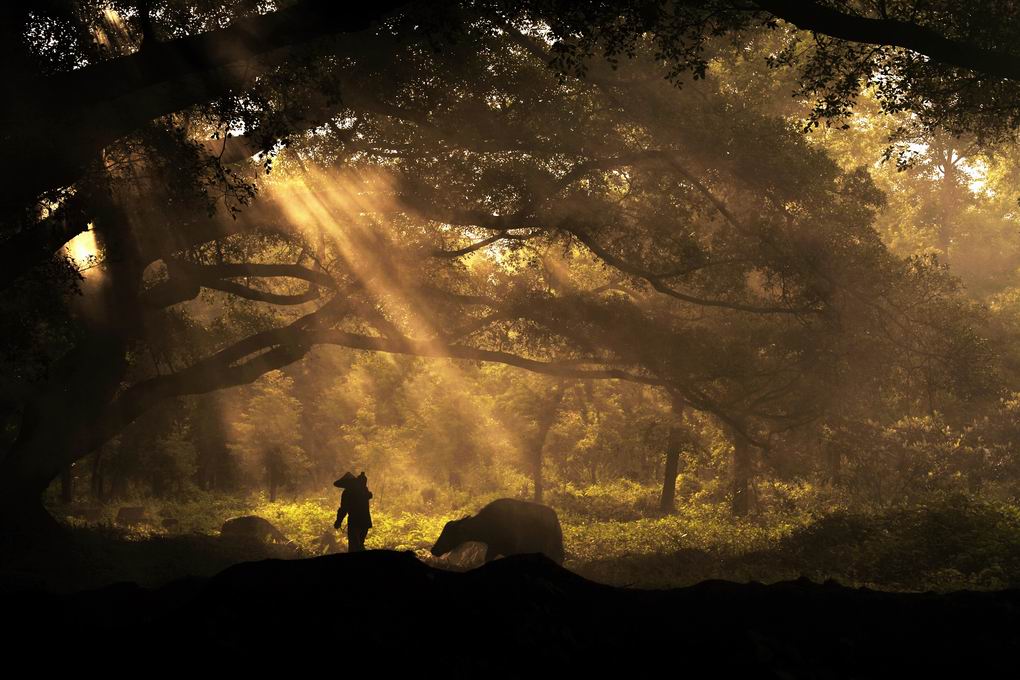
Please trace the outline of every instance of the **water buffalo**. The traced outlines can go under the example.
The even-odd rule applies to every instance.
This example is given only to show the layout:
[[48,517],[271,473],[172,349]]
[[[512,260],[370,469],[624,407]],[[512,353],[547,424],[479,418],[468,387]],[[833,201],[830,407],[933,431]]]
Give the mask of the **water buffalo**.
[[475,515],[448,522],[431,550],[432,554],[437,557],[450,552],[466,542],[473,541],[485,543],[487,547],[485,558],[486,563],[499,556],[541,552],[561,565],[564,558],[562,533],[558,517],[553,509],[542,504],[506,498],[493,501],[484,507]]

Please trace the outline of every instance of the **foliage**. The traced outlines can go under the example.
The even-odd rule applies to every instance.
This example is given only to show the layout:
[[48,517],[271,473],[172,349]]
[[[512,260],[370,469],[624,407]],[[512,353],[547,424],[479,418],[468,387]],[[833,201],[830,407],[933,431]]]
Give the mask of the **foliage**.
[[[304,555],[331,550],[332,500],[319,496],[343,471],[366,471],[375,494],[376,524],[368,546],[424,551],[442,523],[498,496],[543,496],[562,514],[572,565],[608,580],[661,583],[711,575],[812,575],[899,587],[993,586],[1014,579],[1012,506],[1020,499],[1016,381],[1020,374],[1020,265],[1015,188],[1020,162],[1010,136],[1020,120],[1015,79],[963,72],[953,58],[799,32],[763,10],[727,2],[471,2],[405,7],[355,34],[285,45],[286,58],[245,59],[243,78],[188,76],[123,94],[121,116],[103,109],[120,78],[61,101],[63,83],[174,53],[180,37],[217,43],[223,25],[274,14],[261,2],[80,2],[11,11],[4,43],[20,95],[12,105],[13,187],[0,212],[10,274],[0,310],[10,321],[0,351],[2,441],[0,521],[23,515],[15,505],[46,491],[50,508],[87,500],[92,517],[112,521],[116,504],[149,505],[150,531],[213,532],[230,515],[255,513],[276,523]],[[964,47],[1012,45],[1015,27],[999,2],[866,3],[835,0],[799,6],[916,24]],[[163,105],[148,99],[193,78],[209,91]],[[61,248],[84,229],[96,244],[85,268]],[[140,108],[152,114],[123,130],[116,124]],[[178,65],[128,70],[159,77]]]
[[[900,590],[996,589],[1020,584],[1020,513],[1014,505],[989,502],[958,494],[928,496],[924,501],[872,512],[835,507],[827,510],[777,508],[749,519],[733,519],[725,504],[698,501],[681,504],[676,514],[662,517],[642,516],[646,498],[654,496],[654,488],[612,486],[579,490],[562,505],[557,501],[567,549],[567,566],[591,578],[616,584],[649,587],[675,587],[714,578],[771,582],[807,576],[819,582],[831,578],[848,585]],[[154,526],[126,531],[94,525],[78,530],[83,540],[114,545],[127,539],[136,546],[121,565],[109,564],[104,570],[142,569],[147,559],[172,560],[143,579],[151,584],[173,576],[172,563],[208,563],[205,568],[222,568],[228,546],[219,547],[213,538],[224,518],[252,513],[272,521],[293,543],[301,556],[343,549],[344,538],[330,547],[323,542],[323,533],[335,534],[331,527],[335,504],[324,498],[270,503],[264,495],[229,499],[217,495],[147,507],[151,517],[170,516],[180,519],[180,533],[169,533]],[[367,545],[371,549],[412,550],[422,559],[433,560],[427,551],[447,521],[472,513],[492,497],[476,499],[464,506],[436,508],[430,511],[375,510]],[[468,550],[435,563],[457,569],[479,564],[480,555]],[[269,545],[259,548],[272,554],[280,548]]]

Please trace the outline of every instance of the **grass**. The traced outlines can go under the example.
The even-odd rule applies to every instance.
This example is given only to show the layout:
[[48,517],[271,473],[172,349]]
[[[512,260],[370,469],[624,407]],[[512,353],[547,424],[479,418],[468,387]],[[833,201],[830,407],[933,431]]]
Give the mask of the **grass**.
[[[951,590],[1020,587],[1020,508],[963,497],[938,498],[924,504],[872,511],[832,508],[817,512],[791,510],[764,512],[747,519],[732,519],[725,504],[698,497],[680,505],[675,515],[654,516],[654,489],[621,483],[583,489],[563,489],[549,500],[560,514],[567,554],[566,566],[592,579],[618,585],[673,588],[713,578],[770,582],[806,576],[818,581],[833,579],[847,585],[899,590]],[[344,550],[344,539],[331,528],[336,506],[332,496],[270,503],[263,497],[203,497],[180,503],[144,503],[153,523],[129,529],[111,527],[116,508],[103,508],[99,523],[87,526],[70,517],[82,558],[76,567],[86,583],[128,580],[154,584],[187,574],[208,575],[236,561],[268,557],[306,556]],[[366,547],[414,551],[424,560],[435,561],[427,551],[447,521],[475,511],[492,497],[438,499],[430,508],[409,501],[403,511],[398,498],[373,510],[374,525]],[[267,519],[292,541],[292,546],[237,546],[217,539],[217,532],[224,519],[250,513]],[[440,563],[457,567],[469,566],[481,559],[479,550],[467,550]],[[160,527],[160,518],[170,516],[178,521],[172,533]]]

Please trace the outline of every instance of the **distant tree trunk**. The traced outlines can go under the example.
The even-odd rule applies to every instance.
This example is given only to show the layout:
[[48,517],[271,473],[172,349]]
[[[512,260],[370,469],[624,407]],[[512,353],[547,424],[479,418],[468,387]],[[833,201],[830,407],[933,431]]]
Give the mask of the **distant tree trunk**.
[[197,452],[196,480],[201,488],[212,491],[223,491],[232,488],[234,478],[233,461],[226,443],[227,435],[225,430],[223,412],[219,397],[214,392],[198,397],[192,419],[192,436]]
[[266,464],[267,481],[269,489],[270,502],[275,502],[277,498],[279,486],[284,482],[285,470],[285,463],[283,459],[282,453],[278,448],[274,448],[267,451],[265,460]]
[[842,477],[842,457],[840,451],[835,448],[829,450],[827,455],[829,471],[829,480],[831,485],[840,485]]
[[65,466],[61,473],[61,490],[60,499],[62,504],[71,504],[74,499],[74,481],[73,464]]
[[660,510],[664,513],[672,513],[675,509],[675,495],[679,464],[681,433],[680,428],[674,425],[669,430],[666,453],[664,477],[660,500]]
[[938,151],[940,157],[939,164],[943,172],[938,203],[939,213],[939,221],[937,233],[937,246],[942,252],[942,261],[945,265],[950,263],[953,233],[956,226],[953,221],[956,212],[960,205],[961,194],[959,185],[960,179],[960,172],[957,166],[961,159],[957,154],[951,143],[943,143]]
[[[660,510],[664,513],[672,513],[675,509],[675,496],[679,465],[680,450],[683,440],[682,431],[678,423],[674,422],[670,427],[667,441],[665,465],[663,484],[660,500]],[[673,397],[672,408],[674,419],[678,419],[682,415],[683,403],[678,397]]]
[[117,470],[115,465],[111,475],[111,482],[109,488],[108,499],[115,499],[122,498],[126,495],[127,487],[127,479],[123,472],[119,470]]
[[736,517],[746,516],[749,510],[750,483],[751,469],[751,454],[749,442],[740,434],[736,434],[734,438],[734,448],[732,478],[732,514]]
[[91,479],[91,492],[92,496],[97,502],[105,502],[104,485],[104,469],[102,463],[102,448],[95,452],[93,460]]
[[534,462],[533,471],[533,500],[539,503],[543,502],[544,494],[544,490],[542,470],[542,458],[540,454]]
[[161,472],[158,472],[150,477],[150,486],[153,497],[158,498],[163,498],[165,491],[165,481]]
[[543,503],[544,492],[543,467],[544,455],[543,457],[544,448],[548,435],[557,418],[559,407],[564,395],[565,385],[561,382],[553,388],[550,400],[545,404],[546,408],[539,414],[536,432],[532,442],[532,450],[530,455],[533,481],[533,501]]

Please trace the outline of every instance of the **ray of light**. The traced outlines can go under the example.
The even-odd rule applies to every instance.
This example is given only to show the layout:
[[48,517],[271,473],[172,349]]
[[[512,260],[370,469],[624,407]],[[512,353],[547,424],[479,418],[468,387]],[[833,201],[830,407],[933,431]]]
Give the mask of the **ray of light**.
[[75,266],[84,277],[94,277],[98,271],[97,267],[99,256],[99,249],[95,233],[90,223],[87,229],[76,236],[65,244],[64,249],[65,254],[73,260]]
[[[342,174],[307,171],[300,176],[275,187],[273,196],[292,225],[309,236],[322,233],[332,246],[344,269],[360,282],[368,297],[401,333],[420,339],[440,350],[444,344],[433,301],[423,294],[401,259],[394,226],[383,217],[397,212],[392,199],[392,184],[383,174],[351,171]],[[504,426],[490,403],[476,398],[468,378],[457,362],[442,360],[429,364],[440,381],[466,398],[476,410],[480,420],[494,430],[491,434],[522,451],[523,435]],[[420,407],[425,395],[410,394]]]

